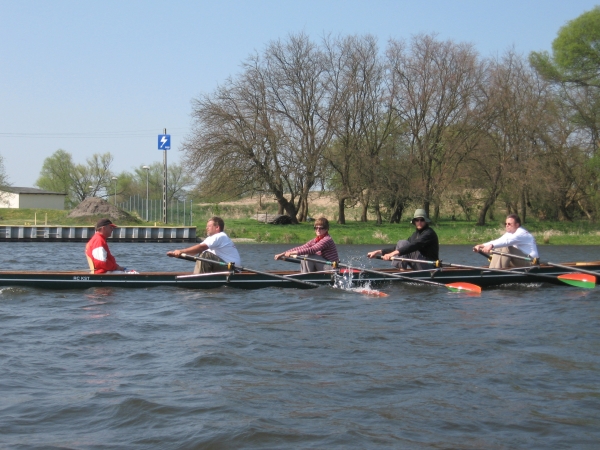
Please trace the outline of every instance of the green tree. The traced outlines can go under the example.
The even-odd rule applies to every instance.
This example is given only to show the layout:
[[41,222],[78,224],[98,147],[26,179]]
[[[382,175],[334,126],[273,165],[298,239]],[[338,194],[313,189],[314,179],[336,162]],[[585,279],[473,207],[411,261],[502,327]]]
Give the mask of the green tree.
[[59,148],[52,156],[45,158],[39,177],[35,184],[41,188],[46,190],[68,194],[71,187],[72,177],[74,170],[74,165],[71,154]]
[[10,186],[10,183],[7,176],[4,165],[4,161],[2,155],[0,155],[0,202],[4,201],[7,194],[6,193],[5,189]]
[[[584,155],[587,154],[588,160],[580,162],[589,169],[583,179],[577,179],[573,181],[578,186],[585,187],[584,199],[577,202],[585,214],[592,219],[591,211],[600,211],[600,200],[597,193],[600,187],[600,176],[595,169],[599,155],[600,141],[600,5],[569,22],[561,28],[552,44],[552,56],[547,52],[531,52],[529,59],[530,63],[541,76],[553,83],[568,115],[571,125],[575,128],[571,131],[572,141],[577,140]],[[562,215],[569,217],[565,208]],[[583,176],[581,172],[576,171],[577,174]]]
[[600,88],[600,5],[570,21],[558,31],[558,35],[552,44],[552,56],[547,52],[532,52],[529,58],[532,65],[538,72],[542,76],[548,80],[561,83],[572,83],[582,86],[592,86]]
[[[146,188],[148,183],[148,192],[150,199],[162,199],[164,174],[164,167],[162,162],[155,162],[148,166],[150,168],[145,170],[143,165],[135,168],[131,178],[129,187],[126,191],[128,195],[134,195],[138,194],[144,197],[146,196]],[[194,178],[189,175],[182,164],[173,163],[168,165],[167,172],[167,203],[176,200],[182,200],[187,197],[190,189],[195,183]]]
[[4,160],[1,154],[0,157],[0,188],[10,186],[10,183],[7,176],[4,165]]
[[36,185],[43,189],[67,194],[66,203],[66,208],[72,208],[89,196],[99,196],[106,197],[110,190],[112,174],[110,168],[113,158],[110,153],[96,154],[86,160],[87,165],[73,163],[71,154],[60,149],[49,157],[45,159]]

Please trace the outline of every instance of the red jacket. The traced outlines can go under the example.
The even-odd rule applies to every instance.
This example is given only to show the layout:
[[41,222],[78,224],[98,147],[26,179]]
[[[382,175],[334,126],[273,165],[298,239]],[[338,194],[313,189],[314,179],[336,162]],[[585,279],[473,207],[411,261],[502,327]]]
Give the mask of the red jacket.
[[95,234],[86,245],[86,255],[92,259],[94,267],[94,273],[99,274],[105,273],[108,271],[118,270],[118,266],[108,247],[106,240],[102,233],[96,232]]

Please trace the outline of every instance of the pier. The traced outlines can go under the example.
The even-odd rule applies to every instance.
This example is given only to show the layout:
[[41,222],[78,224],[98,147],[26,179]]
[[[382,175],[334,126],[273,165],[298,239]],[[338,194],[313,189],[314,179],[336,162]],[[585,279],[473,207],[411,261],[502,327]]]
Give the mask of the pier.
[[[87,242],[95,233],[94,226],[7,226],[0,226],[0,242]],[[197,242],[196,227],[164,227],[158,226],[152,227],[124,226],[114,229],[112,237],[107,240],[111,242]]]

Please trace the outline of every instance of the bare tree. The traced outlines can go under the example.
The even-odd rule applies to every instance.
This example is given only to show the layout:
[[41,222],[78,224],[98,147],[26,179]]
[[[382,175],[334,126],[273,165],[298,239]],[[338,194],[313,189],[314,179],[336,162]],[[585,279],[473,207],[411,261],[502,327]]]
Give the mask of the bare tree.
[[[195,120],[193,135],[183,144],[186,155],[185,163],[190,171],[200,178],[199,188],[203,195],[219,197],[240,195],[254,190],[257,184],[264,184],[276,197],[281,207],[295,220],[296,210],[293,202],[295,185],[291,180],[286,165],[289,161],[287,157],[281,125],[277,122],[267,101],[267,90],[263,65],[259,57],[255,56],[244,64],[244,73],[234,80],[230,79],[212,95],[205,95],[194,101],[193,116]],[[292,197],[291,202],[284,196],[291,191]]]
[[322,175],[323,163],[322,154],[331,141],[336,94],[326,87],[326,70],[322,53],[304,34],[292,36],[285,42],[277,41],[268,46],[262,58],[255,54],[244,65],[244,71],[239,77],[229,80],[212,95],[206,95],[195,101],[193,115],[196,121],[192,137],[185,143],[186,161],[190,168],[202,177],[201,188],[209,192],[239,194],[253,191],[258,186],[267,186],[279,203],[281,210],[286,212],[294,221],[305,219],[308,208],[308,194]]
[[285,42],[278,41],[271,44],[266,51],[267,94],[270,106],[281,126],[290,159],[288,170],[295,175],[294,179],[299,197],[299,220],[304,220],[308,209],[308,194],[322,174],[323,166],[323,154],[331,142],[334,130],[333,125],[338,105],[338,94],[336,86],[328,83],[335,68],[327,66],[323,52],[303,34],[292,36]]
[[[102,190],[107,193],[110,191],[112,176],[111,167],[113,160],[113,156],[109,153],[103,154],[95,154],[91,157],[87,159],[87,166],[79,164],[74,166],[74,170],[71,176],[72,180],[71,189],[79,203],[89,196],[94,192],[98,192]],[[92,188],[92,192],[90,192],[90,185]]]
[[328,43],[328,65],[338,69],[329,71],[337,76],[330,78],[330,83],[338,94],[335,128],[335,141],[323,155],[331,169],[334,190],[338,200],[338,223],[345,223],[345,200],[364,198],[365,192],[377,191],[378,171],[380,164],[379,153],[382,147],[390,138],[397,123],[391,105],[393,95],[389,92],[390,86],[387,82],[384,62],[380,59],[378,46],[374,36],[359,37],[354,36]]
[[403,42],[391,41],[388,51],[396,97],[395,107],[400,121],[408,130],[413,161],[419,168],[422,186],[422,202],[425,209],[429,214],[430,206],[440,192],[454,179],[459,165],[468,152],[469,147],[465,145],[477,128],[473,126],[477,115],[476,109],[478,98],[478,92],[483,72],[476,53],[471,45],[454,43],[450,41],[442,42],[429,35],[418,35],[412,39],[408,48]]
[[485,87],[486,97],[486,106],[484,112],[486,121],[481,128],[481,134],[478,147],[478,151],[473,153],[469,162],[473,162],[471,179],[476,187],[481,188],[484,193],[484,201],[478,215],[477,225],[484,225],[489,210],[495,203],[508,181],[508,175],[514,168],[515,154],[519,151],[518,144],[521,135],[520,131],[523,112],[527,99],[523,97],[524,90],[519,85],[526,82],[527,71],[522,60],[511,51],[501,59],[491,62],[488,68],[488,76]]

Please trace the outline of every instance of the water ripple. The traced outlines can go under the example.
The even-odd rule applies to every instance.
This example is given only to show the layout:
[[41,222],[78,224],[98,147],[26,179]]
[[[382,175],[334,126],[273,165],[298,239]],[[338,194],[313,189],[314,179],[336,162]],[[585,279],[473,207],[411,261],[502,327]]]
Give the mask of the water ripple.
[[[557,448],[596,448],[600,437],[600,291],[540,284],[486,290],[477,298],[427,286],[392,283],[382,288],[389,296],[381,299],[325,287],[313,290],[273,289],[246,291],[227,288],[207,291],[161,288],[144,290],[110,289],[67,291],[3,288],[0,292],[0,448],[63,448],[92,449],[150,448],[171,449],[222,448],[269,449],[292,448],[538,449]],[[247,261],[264,261],[265,269],[282,267],[271,259],[285,246],[243,246]],[[144,255],[134,262],[140,268],[145,260],[163,271],[165,262],[149,256],[164,255],[167,245],[151,244],[135,247]],[[61,256],[76,266],[85,264],[81,244],[61,246]],[[444,249],[448,260],[469,264],[470,248]],[[30,252],[38,254],[41,262],[52,260],[52,244],[31,244]],[[132,243],[110,246],[121,260],[131,255]],[[367,247],[341,247],[340,254],[354,253],[362,263]]]

